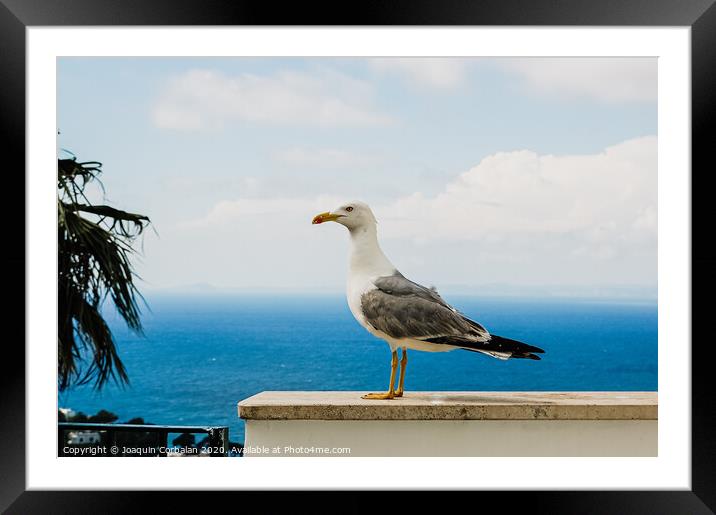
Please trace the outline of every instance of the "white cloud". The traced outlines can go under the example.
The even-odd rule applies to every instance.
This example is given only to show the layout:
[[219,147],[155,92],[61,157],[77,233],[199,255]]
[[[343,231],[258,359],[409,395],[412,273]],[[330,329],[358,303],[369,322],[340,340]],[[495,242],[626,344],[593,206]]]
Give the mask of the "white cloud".
[[313,73],[293,72],[283,72],[270,76],[243,74],[231,77],[215,71],[204,69],[195,69],[174,77],[170,80],[153,110],[153,121],[158,127],[178,129],[196,129],[219,126],[230,120],[238,120],[268,124],[327,126],[378,126],[393,123],[391,118],[376,111],[372,104],[373,88],[369,83],[327,70],[317,70]]
[[[495,153],[485,158],[477,165],[449,182],[441,193],[429,197],[417,192],[374,207],[383,223],[380,228],[384,236],[391,238],[413,238],[421,243],[438,240],[497,240],[529,234],[546,238],[552,235],[571,234],[586,243],[615,245],[655,239],[657,230],[657,166],[657,137],[650,136],[626,141],[607,148],[602,153],[586,155],[541,155],[525,150]],[[206,226],[231,222],[246,216],[276,214],[283,216],[295,213],[331,209],[346,199],[322,195],[312,198],[245,198],[217,203],[202,219],[189,222],[189,226]]]
[[656,238],[657,165],[657,141],[654,136],[625,141],[598,154],[565,156],[541,155],[526,150],[496,153],[485,158],[477,165],[447,184],[443,192],[429,199],[419,193],[400,199],[382,210],[384,217],[394,220],[385,226],[391,236],[460,240],[520,234],[558,235],[572,233],[587,243],[610,245],[626,245],[641,233],[641,240]]
[[[646,137],[626,141],[591,155],[541,155],[525,150],[494,153],[446,184],[441,193],[429,196],[418,192],[383,203],[372,203],[379,221],[380,241],[393,262],[412,279],[441,286],[501,283],[524,286],[537,284],[572,285],[656,284],[657,202],[657,137]],[[219,202],[203,217],[179,226],[183,241],[198,241],[189,247],[214,258],[211,268],[195,280],[224,276],[228,284],[259,287],[268,280],[276,287],[288,282],[297,287],[329,286],[339,288],[345,278],[347,245],[343,228],[331,224],[317,228],[309,223],[314,214],[331,209],[350,199],[324,195],[298,196],[286,195],[280,198],[243,198]]]
[[393,73],[403,76],[409,81],[425,86],[440,89],[451,89],[462,84],[465,78],[466,61],[459,58],[396,58],[373,58],[368,61],[370,66],[377,71],[387,73]]
[[653,102],[657,100],[657,58],[639,58],[621,57],[617,58],[589,57],[578,58],[517,58],[498,61],[504,68],[518,75],[526,81],[526,86],[533,91],[554,96],[564,96],[578,98],[593,98],[607,103],[636,101]]

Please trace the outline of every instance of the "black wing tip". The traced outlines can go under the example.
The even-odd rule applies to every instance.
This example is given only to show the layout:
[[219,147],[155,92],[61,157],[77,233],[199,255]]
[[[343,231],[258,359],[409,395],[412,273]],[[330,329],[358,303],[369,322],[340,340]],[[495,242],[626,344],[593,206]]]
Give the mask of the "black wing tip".
[[[546,353],[543,349],[529,344],[508,338],[493,334],[491,337],[491,341],[504,347],[508,351],[513,350],[513,357],[528,357],[533,353]],[[541,359],[536,356],[529,359]]]
[[522,358],[536,360],[542,360],[537,354],[541,354],[546,352],[542,349],[525,343],[495,335],[490,335],[490,339],[486,341],[477,341],[458,336],[447,336],[428,338],[422,340],[430,343],[454,345],[464,349],[479,352],[492,352],[509,354],[509,358]]

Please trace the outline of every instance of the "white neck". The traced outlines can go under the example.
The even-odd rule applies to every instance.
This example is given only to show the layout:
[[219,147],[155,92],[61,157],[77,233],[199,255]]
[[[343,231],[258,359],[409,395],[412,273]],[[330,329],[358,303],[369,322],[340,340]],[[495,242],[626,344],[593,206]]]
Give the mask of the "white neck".
[[379,245],[377,237],[377,228],[375,224],[369,224],[356,228],[350,230],[351,242],[350,269],[351,273],[372,276],[380,276],[391,275],[396,269],[384,254]]

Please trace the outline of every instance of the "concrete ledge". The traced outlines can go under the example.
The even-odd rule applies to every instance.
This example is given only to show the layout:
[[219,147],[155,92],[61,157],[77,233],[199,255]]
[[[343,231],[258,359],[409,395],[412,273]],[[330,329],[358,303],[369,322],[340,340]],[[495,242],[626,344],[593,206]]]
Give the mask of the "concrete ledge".
[[360,399],[365,392],[315,392],[266,391],[239,402],[239,417],[248,420],[656,420],[658,411],[657,392],[408,392],[403,398],[381,401]]
[[246,422],[245,456],[657,456],[658,450],[657,392],[408,392],[404,398],[382,401],[360,399],[363,392],[263,392],[238,403],[239,414]]

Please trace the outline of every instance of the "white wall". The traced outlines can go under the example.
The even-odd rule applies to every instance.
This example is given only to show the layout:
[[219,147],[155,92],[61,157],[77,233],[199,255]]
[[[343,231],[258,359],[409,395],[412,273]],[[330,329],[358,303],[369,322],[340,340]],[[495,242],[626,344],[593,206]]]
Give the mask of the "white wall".
[[[658,456],[657,420],[389,420],[246,420],[246,456],[311,456],[324,455],[357,456],[626,456]],[[325,448],[328,452],[319,452],[316,447]]]

